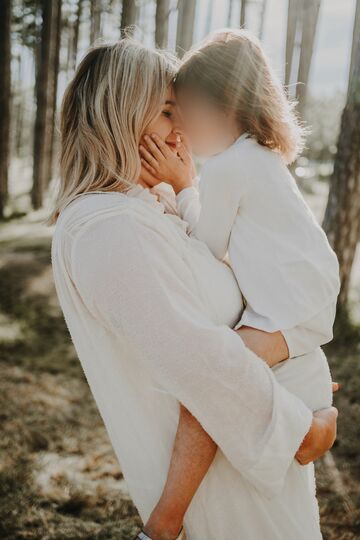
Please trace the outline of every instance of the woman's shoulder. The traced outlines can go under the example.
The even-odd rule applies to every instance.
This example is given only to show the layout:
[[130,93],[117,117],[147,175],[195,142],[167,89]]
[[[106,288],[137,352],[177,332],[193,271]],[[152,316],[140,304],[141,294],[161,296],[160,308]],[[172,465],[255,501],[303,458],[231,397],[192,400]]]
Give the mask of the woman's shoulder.
[[112,223],[132,220],[139,223],[149,221],[147,218],[149,212],[153,209],[144,198],[137,196],[129,196],[124,193],[115,191],[107,192],[102,192],[90,192],[81,194],[73,199],[61,212],[55,227],[55,232],[64,231],[70,233],[72,237],[79,236],[94,226],[99,229],[110,227]]
[[[82,254],[89,253],[89,257],[93,255],[106,257],[118,253],[120,258],[127,252],[129,257],[136,244],[136,239],[141,239],[142,250],[158,251],[166,245],[173,245],[178,235],[173,235],[173,228],[169,226],[169,220],[164,218],[164,214],[160,205],[155,206],[150,199],[135,196],[131,196],[118,192],[100,194],[88,194],[73,201],[61,213],[55,228],[53,239],[53,244],[62,244],[62,248],[69,252],[71,259],[76,258],[81,263]],[[146,237],[147,242],[143,242]]]

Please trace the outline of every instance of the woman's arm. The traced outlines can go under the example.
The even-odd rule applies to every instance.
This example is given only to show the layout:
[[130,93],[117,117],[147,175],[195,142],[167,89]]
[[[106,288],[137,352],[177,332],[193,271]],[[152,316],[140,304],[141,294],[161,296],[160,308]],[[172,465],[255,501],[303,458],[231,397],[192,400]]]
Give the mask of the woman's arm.
[[[180,404],[180,417],[168,474],[165,486],[160,498],[144,527],[144,531],[154,540],[172,540],[176,537],[183,523],[186,512],[194,496],[209,468],[215,456],[217,449],[217,445],[203,429],[195,417]],[[315,412],[311,427],[295,456],[299,463],[305,465],[317,459],[333,446],[336,436],[336,428],[337,410],[334,406],[330,408]]]
[[[144,531],[155,540],[171,540],[176,537],[182,525],[187,510],[194,496],[213,461],[217,450],[217,445],[205,431],[195,417],[180,403],[180,416],[167,478],[162,494],[144,527]],[[317,459],[333,445],[336,435],[336,426],[337,410],[334,407],[315,412],[313,422],[300,447],[294,457],[302,464],[306,464]],[[285,340],[280,331],[272,334],[245,327],[237,331],[246,345],[271,366],[276,364],[285,358],[288,353]],[[338,390],[338,385],[334,384],[334,391]]]
[[[289,392],[277,382],[270,368],[257,356],[248,349],[236,333],[226,325],[215,324],[207,315],[181,253],[182,246],[172,244],[174,238],[170,233],[165,222],[159,233],[144,223],[147,217],[143,208],[137,213],[135,204],[116,216],[91,224],[75,245],[73,266],[74,280],[92,312],[108,329],[131,344],[143,369],[151,372],[159,385],[187,408],[221,449],[235,468],[264,493],[270,496],[281,490],[288,467],[311,425],[312,413],[299,398]],[[151,226],[158,220],[151,209],[149,219]]]

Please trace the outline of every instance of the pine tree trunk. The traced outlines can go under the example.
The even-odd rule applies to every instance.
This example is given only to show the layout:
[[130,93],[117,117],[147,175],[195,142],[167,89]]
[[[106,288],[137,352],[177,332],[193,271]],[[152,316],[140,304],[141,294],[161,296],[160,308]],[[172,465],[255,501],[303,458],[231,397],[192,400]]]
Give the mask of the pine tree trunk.
[[240,17],[240,26],[241,28],[245,27],[246,20],[246,16],[247,0],[241,0]]
[[176,48],[179,56],[182,57],[184,53],[191,47],[193,40],[194,23],[195,17],[196,4],[196,0],[179,0],[178,5],[178,18],[177,25]]
[[10,70],[11,54],[10,34],[11,30],[11,0],[2,1],[2,9],[0,19],[0,112],[0,209],[0,219],[4,218],[4,209],[8,196],[8,174],[10,145],[10,111],[11,89],[11,74]]
[[42,207],[44,191],[50,179],[52,148],[52,135],[54,127],[54,111],[56,100],[59,40],[59,15],[61,11],[61,0],[50,1],[42,0],[42,21],[41,36],[37,58],[36,93],[36,102],[37,106],[34,133],[34,144],[33,185],[31,195],[32,204],[34,209]]
[[122,4],[121,25],[121,34],[123,34],[124,29],[136,23],[137,15],[137,9],[135,0],[123,0]]
[[61,0],[57,0],[57,10],[54,14],[53,27],[53,31],[51,41],[50,68],[49,81],[49,101],[47,113],[48,120],[47,125],[48,139],[46,165],[47,163],[46,176],[45,174],[46,188],[52,176],[53,165],[54,137],[56,112],[57,92],[57,87],[59,68],[59,58],[61,34],[61,8],[62,2]]
[[354,68],[350,76],[348,98],[342,115],[340,135],[339,135],[337,152],[334,165],[334,170],[331,180],[329,196],[323,226],[331,244],[337,254],[340,266],[341,288],[338,303],[338,312],[342,314],[347,313],[348,296],[352,265],[354,260],[356,248],[360,238],[360,105],[360,41],[358,32],[354,31],[355,50],[354,55]]
[[267,0],[262,0],[261,12],[260,16],[259,35],[259,39],[262,39],[263,37],[265,20],[267,4]]
[[214,0],[209,0],[208,2],[206,18],[205,32],[206,34],[210,33],[212,24],[212,18],[213,10]]
[[156,5],[156,16],[155,39],[155,43],[157,47],[162,48],[166,48],[168,43],[168,31],[169,9],[169,0],[157,0]]
[[227,19],[227,26],[230,27],[231,25],[232,20],[233,6],[233,0],[229,0],[228,10]]
[[90,5],[90,43],[91,45],[100,37],[101,33],[101,5],[100,0],[91,0]]
[[288,86],[290,82],[291,73],[292,67],[292,63],[294,54],[295,40],[299,16],[299,9],[301,4],[304,0],[288,0],[287,28],[286,41],[285,73],[285,85]]
[[304,0],[302,20],[302,35],[300,57],[299,63],[298,78],[297,92],[298,110],[301,116],[303,116],[306,103],[306,97],[307,93],[310,69],[314,46],[317,24],[321,0]]
[[[355,67],[356,57],[356,50],[357,42],[360,38],[360,0],[356,1],[355,15],[352,46],[349,73],[349,80],[351,79],[353,71]],[[351,87],[349,83],[348,92],[349,92]],[[356,60],[359,62],[359,59]]]
[[67,72],[74,72],[76,67],[76,63],[79,41],[79,37],[81,20],[83,5],[83,0],[77,0],[76,14],[76,18],[69,36],[68,57],[67,68]]

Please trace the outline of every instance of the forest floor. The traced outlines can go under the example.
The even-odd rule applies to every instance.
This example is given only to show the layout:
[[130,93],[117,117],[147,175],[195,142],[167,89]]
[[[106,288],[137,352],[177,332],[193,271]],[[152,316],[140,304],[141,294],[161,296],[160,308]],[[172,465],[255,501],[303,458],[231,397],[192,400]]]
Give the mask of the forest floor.
[[[37,213],[8,221],[0,227],[0,367],[2,376],[0,382],[0,539],[74,540],[78,539],[131,540],[138,531],[141,521],[127,491],[126,485],[73,347],[57,302],[50,263],[51,230],[41,224]],[[335,404],[340,409],[338,439],[332,451],[316,463],[318,494],[324,540],[354,540],[360,537],[360,456],[359,449],[360,431],[358,393],[360,382],[359,349],[349,341],[346,348],[326,348],[334,379],[344,386],[335,396]]]

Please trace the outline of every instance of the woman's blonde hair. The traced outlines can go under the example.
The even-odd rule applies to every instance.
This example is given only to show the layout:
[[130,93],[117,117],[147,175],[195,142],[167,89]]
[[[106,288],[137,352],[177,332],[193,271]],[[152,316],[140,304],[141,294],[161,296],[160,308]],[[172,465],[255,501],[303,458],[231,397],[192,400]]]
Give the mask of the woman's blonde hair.
[[291,163],[302,150],[306,131],[299,121],[294,108],[296,104],[288,99],[281,84],[273,71],[258,39],[250,31],[244,30],[221,29],[209,35],[200,46],[192,48],[185,56],[175,79],[175,90],[191,90],[207,96],[215,105],[223,110],[234,114],[242,130],[247,132],[262,145],[281,153],[286,163]]
[[129,37],[127,37],[114,44],[102,44],[90,49],[78,67],[73,78],[67,87],[63,98],[60,116],[60,184],[53,210],[47,221],[48,225],[55,223],[61,210],[79,194],[94,191],[125,191],[137,181],[140,173],[141,165],[138,148],[141,137],[146,128],[158,115],[168,87],[173,80],[178,66],[175,57],[163,51],[151,50]]

